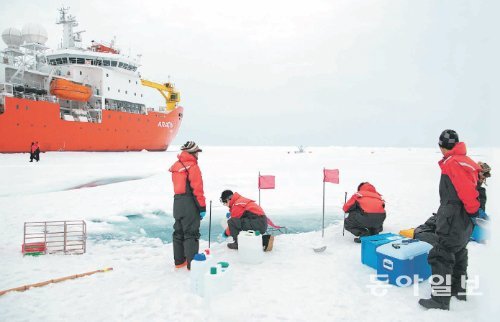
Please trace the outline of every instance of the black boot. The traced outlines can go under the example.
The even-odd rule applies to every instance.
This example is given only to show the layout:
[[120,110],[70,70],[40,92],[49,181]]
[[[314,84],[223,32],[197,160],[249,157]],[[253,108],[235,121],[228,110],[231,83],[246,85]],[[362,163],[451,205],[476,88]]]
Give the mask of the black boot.
[[355,243],[361,243],[360,237],[355,237],[354,240]]
[[449,310],[449,304],[444,303],[437,301],[433,298],[429,298],[431,299],[420,299],[418,303],[422,306],[427,309],[434,309]]
[[266,252],[271,251],[273,247],[274,237],[275,236],[269,235],[264,235],[262,236],[263,250]]
[[461,287],[457,289],[452,286],[451,295],[451,296],[455,296],[458,300],[463,301],[467,301],[466,290],[462,288]]
[[236,250],[238,249],[238,244],[235,242],[231,243],[228,243],[227,246],[228,248]]

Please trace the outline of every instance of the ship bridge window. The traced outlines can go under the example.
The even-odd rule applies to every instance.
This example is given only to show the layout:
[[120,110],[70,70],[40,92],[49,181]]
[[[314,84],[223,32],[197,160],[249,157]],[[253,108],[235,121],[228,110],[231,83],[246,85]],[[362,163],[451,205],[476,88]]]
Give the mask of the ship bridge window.
[[57,65],[62,64],[62,59],[60,58],[56,58],[56,63]]
[[69,62],[72,64],[76,64],[77,62],[77,58],[75,57],[69,57]]
[[56,60],[50,60],[49,64],[50,63],[52,65],[56,65]]
[[101,66],[103,62],[102,60],[95,60],[95,65]]
[[119,62],[118,67],[123,68],[124,64],[121,62]]
[[104,66],[110,66],[110,61],[108,60],[104,60],[103,63]]
[[67,64],[68,62],[68,58],[66,57],[64,57],[61,59],[63,64]]
[[81,57],[77,58],[77,64],[85,64],[85,59],[83,58],[79,58]]
[[117,61],[111,61],[111,66],[116,67],[117,65]]

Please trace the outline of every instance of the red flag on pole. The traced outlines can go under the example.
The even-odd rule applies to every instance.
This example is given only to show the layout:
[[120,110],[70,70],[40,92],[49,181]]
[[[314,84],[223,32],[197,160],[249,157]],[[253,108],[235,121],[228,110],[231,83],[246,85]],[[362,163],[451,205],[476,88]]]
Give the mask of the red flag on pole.
[[275,176],[271,175],[259,175],[259,189],[274,189],[275,187]]
[[329,183],[339,184],[339,169],[324,169],[324,182],[331,182]]

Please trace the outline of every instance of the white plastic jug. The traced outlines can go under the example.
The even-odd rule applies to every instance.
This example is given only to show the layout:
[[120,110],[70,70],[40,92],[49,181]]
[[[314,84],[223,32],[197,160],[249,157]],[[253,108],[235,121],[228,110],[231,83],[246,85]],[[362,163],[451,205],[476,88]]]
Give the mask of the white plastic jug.
[[196,254],[191,262],[190,276],[190,280],[191,290],[194,294],[196,294],[200,296],[204,296],[204,277],[205,273],[209,271],[209,264],[206,256],[203,252],[198,254]]
[[262,243],[262,235],[257,231],[249,230],[247,231],[241,231],[238,235],[238,255],[241,262],[253,264],[257,264],[261,263],[264,259],[264,255]]
[[220,289],[221,279],[222,276],[220,271],[218,267],[216,266],[212,266],[211,268],[210,266],[208,271],[204,273],[203,277],[204,281],[204,297],[210,299],[216,298],[220,293]]
[[204,273],[204,297],[208,299],[208,300],[213,299],[224,293],[229,292],[232,288],[232,282],[231,271],[229,267],[229,263],[225,262],[220,262],[215,265],[212,265],[206,273]]
[[230,266],[228,262],[218,262],[217,265],[217,269],[220,275],[220,283],[219,287],[220,293],[229,292],[232,288],[232,274]]

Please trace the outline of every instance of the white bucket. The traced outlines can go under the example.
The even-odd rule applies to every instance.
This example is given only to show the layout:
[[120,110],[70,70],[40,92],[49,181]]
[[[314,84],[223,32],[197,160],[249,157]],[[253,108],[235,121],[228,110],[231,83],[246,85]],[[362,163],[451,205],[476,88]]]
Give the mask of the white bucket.
[[251,230],[248,231],[241,231],[238,236],[238,255],[241,262],[253,264],[257,264],[261,263],[264,259],[264,255],[262,243],[262,235],[258,232]]

